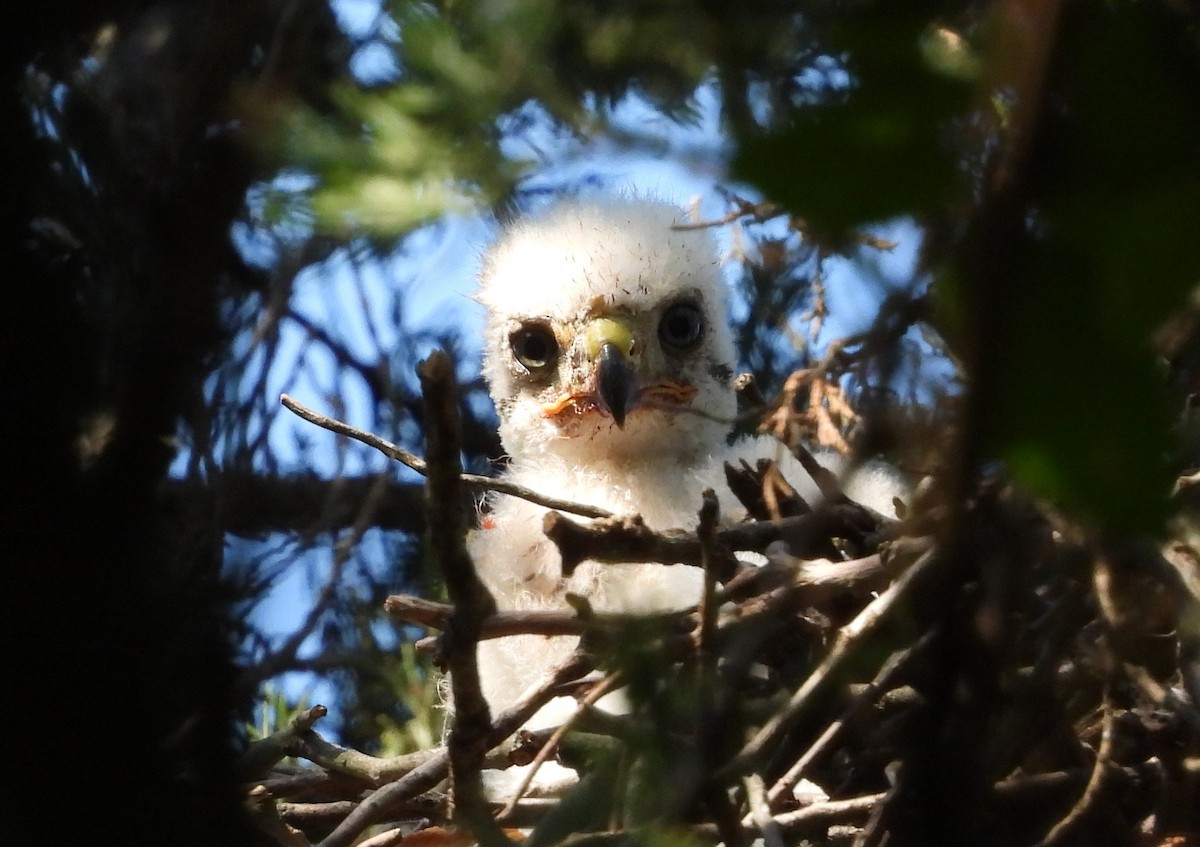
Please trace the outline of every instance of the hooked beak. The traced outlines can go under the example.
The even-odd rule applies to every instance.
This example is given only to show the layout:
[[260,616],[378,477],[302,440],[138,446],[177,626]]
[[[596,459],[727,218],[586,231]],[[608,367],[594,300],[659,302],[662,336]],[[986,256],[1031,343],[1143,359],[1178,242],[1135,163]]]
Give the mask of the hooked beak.
[[610,317],[595,319],[588,327],[585,338],[586,351],[594,366],[594,376],[597,405],[610,416],[619,428],[623,428],[628,413],[634,404],[638,390],[638,383],[631,356],[634,344],[634,338],[631,328],[622,320]]
[[595,378],[597,400],[601,409],[610,414],[618,428],[623,428],[626,416],[632,405],[636,392],[636,381],[632,366],[616,345],[612,343],[606,343],[601,346],[596,363]]

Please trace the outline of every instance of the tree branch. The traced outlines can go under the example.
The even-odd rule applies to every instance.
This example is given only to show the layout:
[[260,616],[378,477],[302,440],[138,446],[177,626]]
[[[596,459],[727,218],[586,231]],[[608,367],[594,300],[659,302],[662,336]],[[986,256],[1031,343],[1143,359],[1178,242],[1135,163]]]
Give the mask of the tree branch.
[[[287,394],[282,394],[280,400],[283,405],[298,416],[320,427],[366,444],[424,476],[427,472],[426,462],[412,453],[378,436],[319,413],[297,402]],[[500,479],[473,474],[459,473],[460,481],[473,491],[494,491],[523,499],[548,508],[592,518],[612,517],[612,513],[606,510],[540,494],[525,487]]]
[[431,549],[440,565],[454,609],[449,618],[445,651],[454,699],[454,714],[447,744],[454,801],[454,817],[477,837],[482,847],[505,847],[509,843],[491,816],[483,792],[481,769],[487,750],[491,720],[490,709],[481,688],[476,660],[481,621],[496,613],[496,602],[479,578],[465,545],[467,522],[463,514],[458,399],[453,365],[447,353],[436,351],[417,368],[427,411],[426,430],[426,504]]

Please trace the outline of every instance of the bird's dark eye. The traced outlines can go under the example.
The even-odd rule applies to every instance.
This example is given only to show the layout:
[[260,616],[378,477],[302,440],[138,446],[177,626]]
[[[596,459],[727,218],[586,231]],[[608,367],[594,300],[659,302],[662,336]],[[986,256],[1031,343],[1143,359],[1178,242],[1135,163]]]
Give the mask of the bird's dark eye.
[[663,314],[658,327],[659,340],[667,347],[677,350],[686,350],[692,348],[700,341],[704,326],[704,314],[697,304],[689,302],[681,302],[670,306]]
[[555,363],[558,352],[558,345],[554,334],[548,327],[538,324],[529,324],[510,334],[510,344],[514,355],[518,362],[533,374],[548,369]]

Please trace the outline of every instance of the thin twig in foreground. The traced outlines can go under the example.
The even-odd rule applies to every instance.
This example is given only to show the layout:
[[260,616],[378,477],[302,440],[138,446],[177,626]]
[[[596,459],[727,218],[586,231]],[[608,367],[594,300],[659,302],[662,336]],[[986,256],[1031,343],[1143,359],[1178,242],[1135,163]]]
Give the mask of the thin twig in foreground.
[[910,660],[926,648],[937,630],[931,629],[915,643],[904,649],[892,654],[871,682],[851,700],[839,717],[828,725],[821,735],[771,788],[767,796],[769,802],[774,803],[794,788],[809,767],[831,747],[832,743],[840,737],[843,729],[862,711],[875,703],[878,697],[891,688],[895,679],[906,669]]
[[939,560],[933,549],[925,553],[886,591],[873,601],[849,624],[840,631],[832,648],[819,665],[792,696],[782,711],[771,719],[731,761],[725,768],[730,771],[747,771],[787,732],[818,689],[840,669],[855,647],[878,628],[897,604],[908,592]]
[[[319,847],[349,847],[366,828],[385,819],[391,811],[413,797],[432,789],[449,774],[449,757],[446,748],[438,748],[428,761],[399,779],[382,787],[370,795],[321,842]],[[512,706],[496,717],[488,737],[488,745],[492,747],[503,742],[557,694],[561,685],[579,678],[591,670],[591,661],[577,651],[544,676],[535,687],[530,689]]]
[[579,707],[563,724],[556,728],[539,750],[533,760],[529,763],[527,771],[506,805],[496,818],[500,821],[506,821],[514,812],[519,802],[531,784],[539,768],[557,748],[562,739],[583,712],[584,707],[592,705],[613,688],[619,682],[619,675],[615,674],[598,681],[579,702]]
[[481,770],[487,752],[491,720],[490,708],[481,690],[477,659],[480,622],[496,612],[495,600],[479,578],[465,545],[467,522],[463,507],[460,454],[461,426],[459,418],[457,389],[452,362],[444,351],[436,351],[417,367],[426,409],[426,507],[431,551],[440,564],[452,607],[446,655],[455,707],[447,745],[448,749],[456,821],[473,833],[482,847],[505,847],[509,842],[491,816],[483,790]]
[[[398,461],[423,476],[427,475],[427,465],[424,460],[412,453],[378,436],[317,412],[300,403],[284,393],[279,399],[285,407],[303,419],[329,431],[354,439],[375,449],[392,459]],[[591,518],[613,517],[613,513],[604,509],[544,495],[522,486],[500,479],[475,474],[461,473],[461,482],[476,492],[489,490],[523,499],[544,507]]]
[[1101,740],[1093,766],[1092,772],[1083,792],[1066,816],[1056,823],[1038,844],[1037,847],[1052,847],[1069,842],[1087,816],[1096,810],[1113,769],[1113,754],[1116,725],[1110,684],[1106,685],[1103,700],[1103,716]]

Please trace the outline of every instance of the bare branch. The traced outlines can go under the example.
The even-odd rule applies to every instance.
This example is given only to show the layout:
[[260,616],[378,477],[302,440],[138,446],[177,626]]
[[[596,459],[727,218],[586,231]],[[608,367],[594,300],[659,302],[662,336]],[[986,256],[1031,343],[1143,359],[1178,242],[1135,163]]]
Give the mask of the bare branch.
[[939,563],[935,551],[930,550],[917,560],[890,588],[871,603],[848,625],[840,630],[832,648],[819,665],[790,698],[785,708],[764,725],[727,767],[728,770],[740,771],[747,770],[766,753],[791,726],[808,704],[813,694],[826,683],[852,652],[857,647],[884,622],[895,607],[922,578]]
[[[564,574],[570,575],[579,564],[588,560],[604,563],[647,562],[671,565],[681,564],[699,567],[702,559],[702,546],[695,532],[675,529],[655,532],[637,516],[603,519],[587,524],[576,522],[550,511],[544,518],[543,531],[559,548]],[[737,564],[728,551],[762,551],[775,542],[783,542],[792,555],[799,558],[821,557],[827,555],[829,538],[867,538],[867,545],[884,540],[882,535],[872,540],[863,529],[880,526],[879,517],[854,503],[827,504],[815,513],[771,521],[761,521],[742,524],[715,533],[713,550],[719,554],[716,571],[719,580],[727,581],[733,577]]]
[[294,751],[298,738],[305,733],[309,732],[318,720],[327,714],[326,707],[318,705],[295,714],[286,727],[266,737],[252,743],[238,764],[238,771],[246,778],[252,778],[264,773],[285,757],[295,755]]
[[449,668],[455,708],[448,741],[448,751],[454,799],[454,817],[473,833],[483,847],[503,847],[509,843],[487,809],[480,772],[488,747],[491,716],[479,679],[476,651],[481,621],[495,613],[496,602],[478,576],[465,545],[467,526],[461,497],[460,430],[457,389],[452,362],[446,353],[437,350],[417,368],[427,409],[426,432],[427,471],[426,504],[431,549],[441,568],[454,609],[449,620],[449,639],[445,653]]
[[[378,436],[316,412],[285,394],[280,399],[283,405],[298,416],[320,427],[366,444],[423,476],[427,474],[426,462],[412,453]],[[543,495],[505,480],[473,474],[461,473],[460,478],[463,484],[474,491],[494,491],[516,497],[548,508],[592,518],[612,517],[612,513],[603,509]]]
[[[392,811],[418,795],[430,790],[449,775],[449,754],[447,748],[437,748],[427,761],[394,782],[389,783],[371,794],[322,841],[319,847],[349,847],[367,827],[386,819]],[[511,707],[498,715],[492,723],[487,739],[488,746],[493,747],[502,743],[557,694],[561,685],[579,678],[591,670],[590,661],[577,651],[549,672]]]
[[871,682],[851,700],[838,718],[829,724],[818,738],[771,788],[767,795],[768,802],[777,803],[786,793],[790,792],[813,764],[830,750],[847,726],[876,701],[879,696],[894,686],[896,678],[906,671],[912,658],[926,648],[936,632],[932,629],[910,647],[896,652],[887,660]]

